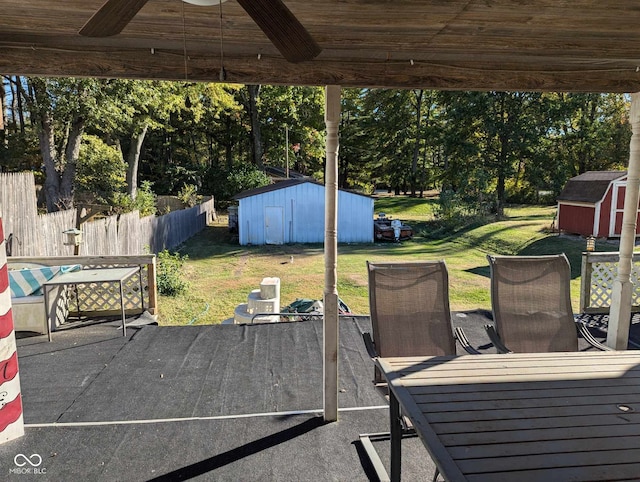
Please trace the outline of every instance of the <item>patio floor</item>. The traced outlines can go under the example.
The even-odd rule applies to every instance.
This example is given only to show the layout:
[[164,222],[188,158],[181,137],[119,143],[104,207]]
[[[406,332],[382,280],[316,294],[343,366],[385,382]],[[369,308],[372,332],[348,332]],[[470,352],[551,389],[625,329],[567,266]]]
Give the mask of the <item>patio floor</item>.
[[[359,433],[387,431],[389,423],[386,403],[372,385],[373,367],[362,342],[361,332],[371,330],[368,317],[341,318],[340,326],[340,422],[325,424],[322,420],[322,320],[276,324],[164,327],[149,325],[131,326],[123,338],[115,321],[54,332],[51,344],[44,335],[17,339],[26,436],[0,446],[0,475],[15,476],[15,455],[40,455],[43,460],[38,480],[73,481],[203,480],[284,481],[375,480],[358,440]],[[403,440],[403,481],[431,480],[435,468],[418,438]],[[488,321],[483,312],[454,313],[454,324],[464,327],[470,340],[486,352],[495,352],[481,326]],[[384,463],[388,465],[388,442],[375,442]]]

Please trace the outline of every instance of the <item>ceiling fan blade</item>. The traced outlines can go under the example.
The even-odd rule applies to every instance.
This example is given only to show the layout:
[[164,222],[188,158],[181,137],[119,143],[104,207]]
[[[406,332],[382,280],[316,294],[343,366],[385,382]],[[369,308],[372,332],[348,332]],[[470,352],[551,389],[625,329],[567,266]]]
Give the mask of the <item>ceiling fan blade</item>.
[[281,0],[237,0],[239,5],[243,8],[280,52],[289,62],[296,63],[311,60],[317,56],[322,50],[309,33]]
[[107,0],[103,5],[86,23],[79,32],[81,35],[89,37],[107,37],[120,33],[149,0]]

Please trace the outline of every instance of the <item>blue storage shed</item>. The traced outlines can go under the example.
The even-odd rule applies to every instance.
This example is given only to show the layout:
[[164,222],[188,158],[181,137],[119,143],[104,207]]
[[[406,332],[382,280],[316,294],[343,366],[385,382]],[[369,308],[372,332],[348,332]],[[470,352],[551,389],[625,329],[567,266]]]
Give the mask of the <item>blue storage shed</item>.
[[[241,245],[252,245],[298,243],[320,243],[324,242],[325,186],[310,178],[291,179],[255,189],[242,192],[234,197],[238,202],[238,227],[239,241]],[[338,243],[364,243],[373,242],[373,226],[374,200],[369,196],[339,189],[338,196]]]

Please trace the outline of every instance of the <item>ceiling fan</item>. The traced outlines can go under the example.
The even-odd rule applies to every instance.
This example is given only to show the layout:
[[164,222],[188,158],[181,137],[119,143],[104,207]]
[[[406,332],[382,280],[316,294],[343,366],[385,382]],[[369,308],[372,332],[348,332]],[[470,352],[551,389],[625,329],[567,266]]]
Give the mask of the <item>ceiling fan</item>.
[[[280,52],[287,61],[294,63],[311,60],[317,56],[322,50],[305,28],[286,6],[282,0],[236,0]],[[79,32],[82,36],[93,37],[107,37],[120,33],[149,0],[107,0],[103,5],[86,23]],[[220,0],[182,0],[188,3],[199,5],[214,5],[220,3]]]

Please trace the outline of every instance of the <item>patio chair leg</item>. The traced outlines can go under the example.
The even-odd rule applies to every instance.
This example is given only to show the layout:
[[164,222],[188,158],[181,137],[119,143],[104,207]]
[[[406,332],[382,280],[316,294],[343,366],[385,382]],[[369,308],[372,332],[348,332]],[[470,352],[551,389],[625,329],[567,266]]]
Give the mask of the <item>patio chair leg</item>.
[[360,441],[373,467],[374,472],[378,478],[379,482],[389,482],[390,478],[379,456],[372,443],[371,438],[388,438],[389,433],[379,433],[375,434],[360,434]]
[[392,482],[400,481],[401,475],[401,448],[402,434],[401,417],[399,403],[394,393],[390,390],[390,420],[391,446],[390,469],[390,477]]

